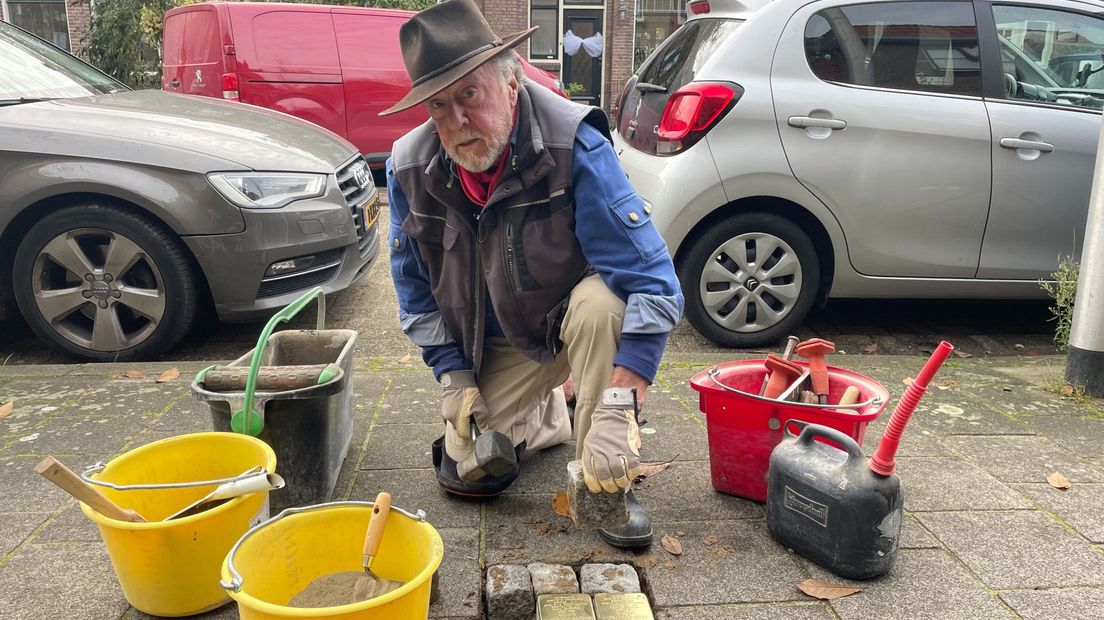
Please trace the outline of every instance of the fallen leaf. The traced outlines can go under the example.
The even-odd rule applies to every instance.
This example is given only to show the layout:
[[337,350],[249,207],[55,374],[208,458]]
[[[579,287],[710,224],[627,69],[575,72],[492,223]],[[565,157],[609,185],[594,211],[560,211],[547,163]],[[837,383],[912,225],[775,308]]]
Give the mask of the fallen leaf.
[[639,430],[640,434],[649,435],[654,434],[657,432],[655,428],[650,427],[646,427],[644,428],[640,428]]
[[878,345],[876,342],[868,345],[863,348],[863,351],[867,353],[875,353],[878,349]]
[[665,534],[661,540],[661,544],[664,549],[672,555],[678,556],[682,554],[683,550],[681,542],[676,538],[670,535]]
[[913,382],[913,378],[909,377],[902,380],[902,383],[907,386],[911,386]]
[[180,373],[178,369],[174,367],[169,369],[165,371],[156,379],[156,383],[165,383],[173,380],[179,377]]
[[569,497],[564,491],[557,491],[551,501],[551,505],[554,512],[559,515],[566,518],[570,518]]
[[9,401],[0,407],[0,418],[4,418],[12,412],[14,407],[14,401]]
[[936,384],[936,388],[940,390],[945,390],[950,389],[950,387],[945,385],[940,384]]
[[123,377],[131,379],[142,379],[146,377],[145,373],[141,371],[133,370],[127,370],[122,373]]
[[710,535],[703,538],[703,543],[707,546],[711,546],[716,544],[719,542],[719,538],[714,535]]
[[1071,484],[1061,473],[1055,472],[1047,477],[1047,481],[1054,487],[1061,490],[1068,490],[1071,488]]
[[734,549],[729,545],[722,545],[711,550],[710,553],[713,557],[720,558],[725,558],[730,557],[734,554]]
[[956,357],[963,358],[971,358],[973,355],[970,353],[961,350],[955,349],[953,352]]
[[832,600],[848,596],[862,591],[862,589],[823,581],[815,579],[808,579],[797,585],[797,588],[806,594],[812,597],[823,600]]
[[1017,343],[1013,345],[1013,349],[1016,350],[1022,350],[1024,349],[1024,345],[1019,343]]
[[1060,391],[1063,395],[1070,396],[1074,395],[1074,387],[1070,384],[1066,384],[1061,387]]
[[412,354],[407,354],[403,356],[398,360],[399,365],[400,364],[407,364],[411,362],[413,358]]
[[639,482],[649,477],[653,477],[666,470],[678,456],[678,454],[670,460],[665,462],[660,462],[642,463],[640,469],[639,473],[634,480],[634,482]]

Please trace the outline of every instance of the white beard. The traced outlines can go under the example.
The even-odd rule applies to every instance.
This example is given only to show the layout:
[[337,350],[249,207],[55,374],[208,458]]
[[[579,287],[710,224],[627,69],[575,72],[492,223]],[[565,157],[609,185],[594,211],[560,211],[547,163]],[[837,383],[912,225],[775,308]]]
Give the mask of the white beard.
[[510,134],[513,128],[512,118],[505,118],[498,128],[500,137],[487,136],[473,130],[466,130],[457,137],[454,144],[459,144],[475,138],[483,139],[489,148],[484,156],[466,155],[457,152],[453,145],[444,145],[444,149],[451,159],[467,171],[476,173],[486,171],[498,162],[507,145]]

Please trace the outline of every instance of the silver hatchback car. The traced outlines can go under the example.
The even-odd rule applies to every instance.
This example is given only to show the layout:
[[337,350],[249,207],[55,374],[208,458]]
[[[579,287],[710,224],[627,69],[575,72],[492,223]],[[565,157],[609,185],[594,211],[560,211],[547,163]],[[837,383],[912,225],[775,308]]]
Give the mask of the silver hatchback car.
[[345,139],[292,116],[239,104],[147,91],[133,91],[78,59],[7,23],[0,22],[0,317],[13,299],[31,328],[46,342],[74,356],[100,361],[154,358],[187,333],[200,309],[211,307],[223,321],[260,318],[287,304],[314,285],[328,292],[341,290],[365,275],[379,252],[378,193],[363,157]]
[[674,257],[686,298],[688,319],[699,332],[720,345],[749,347],[770,344],[794,330],[814,305],[830,298],[1030,298],[1044,295],[1037,282],[1048,277],[1066,255],[1078,258],[1085,225],[1104,96],[1104,4],[1067,0],[968,1],[894,0],[690,0],[688,21],[655,51],[629,81],[618,105],[615,145],[632,184],[646,202]]

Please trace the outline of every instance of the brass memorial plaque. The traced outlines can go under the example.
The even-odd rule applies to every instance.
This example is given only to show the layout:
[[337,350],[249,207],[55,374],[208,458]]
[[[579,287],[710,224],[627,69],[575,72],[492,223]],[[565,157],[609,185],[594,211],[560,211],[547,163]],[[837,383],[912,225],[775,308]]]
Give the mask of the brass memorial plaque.
[[537,597],[537,620],[596,620],[589,595],[577,593],[571,594],[542,594]]
[[594,604],[598,620],[655,620],[646,596],[641,593],[596,593],[594,597]]

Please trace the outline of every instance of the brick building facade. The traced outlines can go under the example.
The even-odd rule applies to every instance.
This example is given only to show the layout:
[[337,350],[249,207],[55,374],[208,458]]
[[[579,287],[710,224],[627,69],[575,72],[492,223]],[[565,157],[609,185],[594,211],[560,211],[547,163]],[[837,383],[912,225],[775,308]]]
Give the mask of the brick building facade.
[[91,18],[91,0],[0,0],[0,20],[8,21],[37,35],[50,42],[79,56],[85,57],[85,41]]

